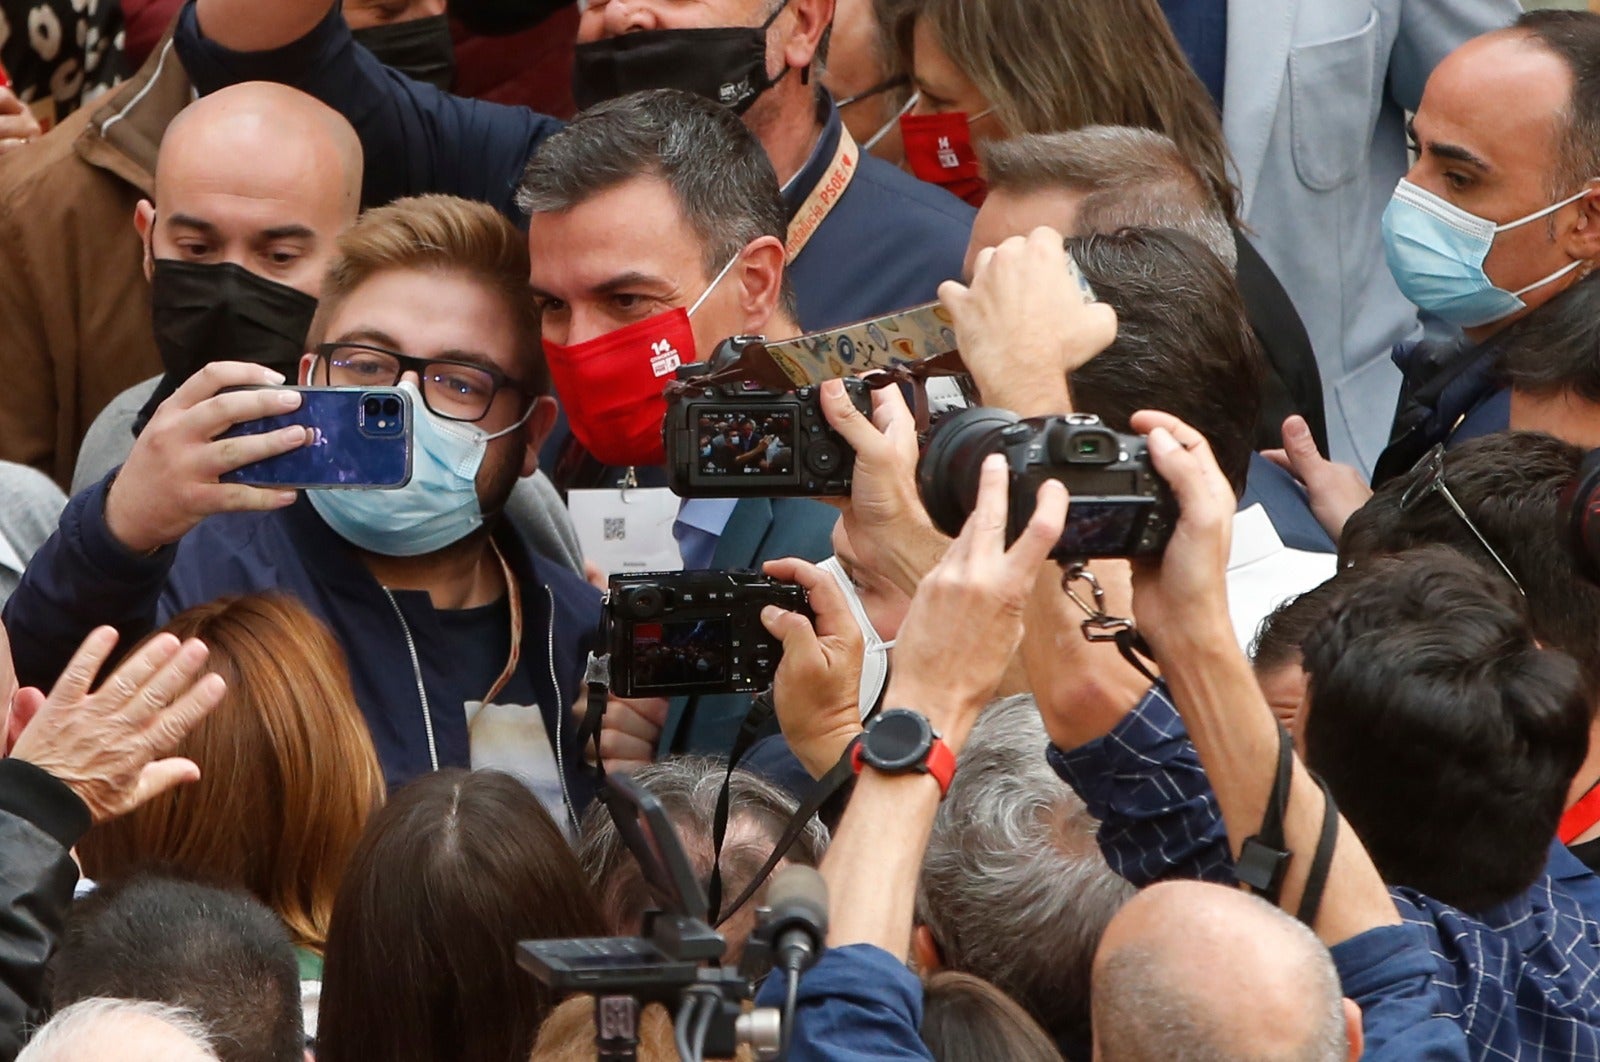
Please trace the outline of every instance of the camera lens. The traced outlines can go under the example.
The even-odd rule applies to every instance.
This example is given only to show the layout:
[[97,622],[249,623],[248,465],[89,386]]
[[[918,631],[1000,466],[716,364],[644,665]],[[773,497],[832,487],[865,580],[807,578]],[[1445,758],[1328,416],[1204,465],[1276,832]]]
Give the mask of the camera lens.
[[383,405],[383,410],[385,414],[392,416],[397,416],[400,411],[400,403],[398,399],[392,397],[384,400]]
[[625,617],[637,620],[652,618],[661,612],[665,605],[665,594],[659,586],[647,585],[628,589],[624,592],[619,603],[621,611]]
[[376,416],[380,413],[381,405],[379,399],[372,397],[368,397],[364,403],[364,409],[366,414],[370,416]]
[[918,464],[917,477],[920,496],[936,526],[947,535],[958,535],[975,503],[981,466],[985,457],[1002,449],[1002,432],[1020,420],[1015,414],[1004,410],[978,407],[947,414],[934,426]]

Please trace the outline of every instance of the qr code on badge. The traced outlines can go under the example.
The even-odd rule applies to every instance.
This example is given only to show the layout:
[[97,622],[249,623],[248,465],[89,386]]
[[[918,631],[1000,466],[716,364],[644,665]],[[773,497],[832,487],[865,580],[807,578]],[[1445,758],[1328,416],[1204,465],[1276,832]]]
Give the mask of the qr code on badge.
[[619,541],[626,539],[625,517],[610,517],[603,520],[603,540],[608,541]]

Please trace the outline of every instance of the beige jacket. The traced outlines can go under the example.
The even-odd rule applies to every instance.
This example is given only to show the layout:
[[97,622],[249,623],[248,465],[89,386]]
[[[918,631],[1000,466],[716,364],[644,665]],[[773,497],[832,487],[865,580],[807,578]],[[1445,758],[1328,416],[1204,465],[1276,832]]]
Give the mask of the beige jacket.
[[45,471],[65,489],[70,483],[80,443],[97,413],[123,390],[162,371],[152,334],[149,294],[132,213],[139,199],[152,196],[157,149],[166,126],[193,94],[168,36],[136,75],[93,106],[81,108],[40,140],[0,157],[0,457]]

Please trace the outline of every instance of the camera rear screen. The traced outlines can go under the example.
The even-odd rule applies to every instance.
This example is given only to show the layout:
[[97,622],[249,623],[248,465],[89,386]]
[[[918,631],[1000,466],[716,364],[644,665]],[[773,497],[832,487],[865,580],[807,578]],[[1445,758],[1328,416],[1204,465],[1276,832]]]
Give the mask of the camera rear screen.
[[1058,542],[1057,550],[1069,556],[1118,556],[1132,546],[1135,534],[1139,531],[1151,503],[1140,498],[1117,501],[1083,502],[1072,501],[1066,526]]
[[723,618],[636,623],[633,628],[633,650],[632,673],[635,687],[672,688],[724,682],[728,676],[728,657],[732,636],[731,619]]
[[797,417],[793,408],[774,409],[758,407],[744,410],[717,407],[698,409],[694,416],[699,478],[715,480],[739,479],[789,481],[794,478]]

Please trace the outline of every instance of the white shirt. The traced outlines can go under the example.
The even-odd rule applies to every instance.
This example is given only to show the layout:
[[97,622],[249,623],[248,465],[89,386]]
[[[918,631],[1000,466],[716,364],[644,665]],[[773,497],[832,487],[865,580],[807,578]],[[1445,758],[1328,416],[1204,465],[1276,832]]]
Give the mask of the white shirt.
[[1247,653],[1262,620],[1283,602],[1316,587],[1334,575],[1337,569],[1337,555],[1290,549],[1282,542],[1262,505],[1257,504],[1235,514],[1230,555],[1226,574],[1230,615],[1239,644]]

